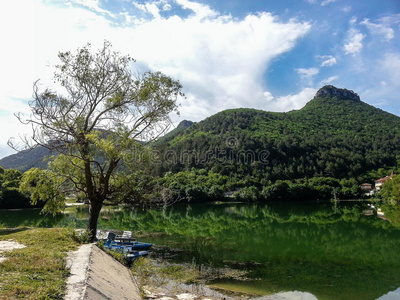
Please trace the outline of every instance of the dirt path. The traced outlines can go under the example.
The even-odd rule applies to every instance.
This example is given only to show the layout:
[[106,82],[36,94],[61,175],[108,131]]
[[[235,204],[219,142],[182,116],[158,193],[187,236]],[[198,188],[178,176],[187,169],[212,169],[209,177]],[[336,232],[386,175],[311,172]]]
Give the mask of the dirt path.
[[138,288],[129,269],[124,266],[93,244],[86,244],[81,246],[78,250],[70,253],[67,260],[67,265],[70,269],[71,274],[67,282],[67,294],[64,300],[99,300],[103,299],[114,300],[137,300],[141,299]]

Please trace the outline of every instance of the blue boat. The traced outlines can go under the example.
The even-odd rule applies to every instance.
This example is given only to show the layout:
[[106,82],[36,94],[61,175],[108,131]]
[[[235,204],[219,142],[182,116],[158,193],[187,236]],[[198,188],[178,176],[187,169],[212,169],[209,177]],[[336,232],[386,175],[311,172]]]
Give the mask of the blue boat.
[[149,250],[152,246],[152,244],[150,243],[137,242],[135,243],[134,244],[132,249],[135,250]]
[[152,246],[152,244],[150,243],[144,243],[135,241],[133,242],[129,242],[111,241],[109,240],[104,243],[104,246],[110,249],[114,249],[124,248],[129,249],[126,251],[139,250],[149,250]]

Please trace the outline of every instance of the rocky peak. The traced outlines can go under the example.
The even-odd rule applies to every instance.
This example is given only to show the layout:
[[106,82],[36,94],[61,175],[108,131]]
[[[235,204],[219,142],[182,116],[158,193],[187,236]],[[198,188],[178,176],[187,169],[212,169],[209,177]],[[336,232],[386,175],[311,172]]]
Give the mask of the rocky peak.
[[352,100],[357,101],[361,101],[359,95],[353,91],[351,90],[337,88],[331,85],[327,85],[318,90],[318,91],[315,96],[315,98],[320,98],[332,96],[330,97],[339,97],[337,98]]
[[193,126],[193,122],[192,121],[184,120],[182,121],[181,121],[177,127],[177,129],[185,129],[191,126],[192,124]]

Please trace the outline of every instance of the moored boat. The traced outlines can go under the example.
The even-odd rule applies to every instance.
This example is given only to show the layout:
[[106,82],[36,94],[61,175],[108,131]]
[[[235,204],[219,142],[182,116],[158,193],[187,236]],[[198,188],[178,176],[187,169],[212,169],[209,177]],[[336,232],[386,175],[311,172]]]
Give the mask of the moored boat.
[[104,243],[104,246],[110,249],[113,248],[123,248],[130,249],[127,251],[138,250],[149,250],[152,246],[152,244],[150,243],[136,242],[138,241],[132,242],[124,242],[112,241],[108,241]]
[[148,255],[148,251],[131,251],[133,252],[129,252],[125,255],[125,259],[126,259],[128,263],[130,263],[134,260],[141,258],[139,257],[144,257]]

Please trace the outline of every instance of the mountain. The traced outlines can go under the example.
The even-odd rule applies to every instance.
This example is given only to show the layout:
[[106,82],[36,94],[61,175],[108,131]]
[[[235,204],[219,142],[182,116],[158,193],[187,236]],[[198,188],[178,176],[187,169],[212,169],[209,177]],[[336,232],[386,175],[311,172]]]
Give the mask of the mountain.
[[354,178],[383,167],[395,167],[400,157],[400,118],[362,102],[355,92],[330,86],[324,86],[316,94],[302,109],[285,113],[276,113],[252,109],[232,109],[223,111],[193,125],[173,138],[157,146],[165,162],[159,166],[159,174],[169,171],[176,172],[193,168],[211,170],[218,173],[237,177],[244,180],[248,178],[257,181],[269,181],[317,177]]
[[[314,177],[357,178],[380,168],[395,168],[400,160],[400,118],[363,102],[355,92],[330,86],[324,86],[316,94],[302,109],[285,113],[279,113],[245,108],[225,110],[197,123],[184,120],[173,130],[153,144],[160,156],[161,163],[154,167],[153,171],[158,175],[162,175],[167,171],[176,172],[194,169],[199,170],[204,169],[243,183],[262,184],[279,180],[289,180]],[[29,152],[22,152],[0,159],[0,166],[17,169],[23,172],[32,167],[45,167],[44,157],[49,154],[48,150],[40,146]]]
[[182,132],[194,124],[194,122],[187,120],[182,120],[178,125],[178,126],[154,142],[153,141],[153,145],[156,145],[168,142],[170,140],[171,140],[180,133]]
[[[0,166],[7,169],[16,169],[22,172],[24,172],[34,167],[45,169],[47,165],[46,157],[50,156],[51,152],[46,148],[42,146],[39,146],[31,150],[21,151],[15,154],[0,159]],[[159,139],[153,145],[166,142],[174,138],[178,134],[190,127],[194,123],[187,120],[182,120],[177,127]]]
[[42,146],[39,146],[31,150],[25,150],[0,159],[0,166],[6,169],[15,169],[24,172],[28,170],[33,167],[46,168],[47,164],[45,160],[46,157],[51,155],[50,151],[46,148]]

